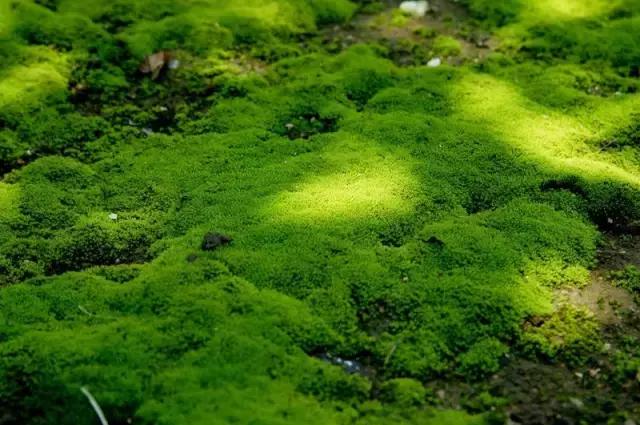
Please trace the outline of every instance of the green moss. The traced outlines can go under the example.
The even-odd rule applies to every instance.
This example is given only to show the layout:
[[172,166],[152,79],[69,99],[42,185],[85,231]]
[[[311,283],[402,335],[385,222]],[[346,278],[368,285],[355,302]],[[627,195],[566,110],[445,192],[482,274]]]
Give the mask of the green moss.
[[470,350],[460,356],[460,364],[458,369],[461,374],[470,378],[478,378],[485,377],[498,371],[501,366],[501,361],[506,353],[508,352],[508,348],[502,343],[495,339],[488,339],[480,341],[472,346]]
[[94,265],[105,265],[123,263],[144,262],[150,258],[148,251],[149,247],[159,236],[159,230],[150,220],[132,215],[120,215],[115,221],[104,214],[81,222],[69,229],[67,234],[56,240],[54,257],[52,261],[52,270],[58,273],[68,270],[81,269]]
[[344,63],[344,68],[342,74],[342,81],[348,98],[354,101],[357,105],[362,106],[380,90],[387,87],[392,84],[394,69],[393,65],[383,59],[377,58],[370,53],[370,50],[363,48],[356,48],[349,51],[338,63]]
[[612,363],[614,367],[613,372],[613,380],[614,384],[621,388],[628,382],[633,381],[637,381],[637,377],[640,370],[640,352],[638,351],[637,338],[633,336],[625,336],[621,341],[621,345],[620,350],[616,350],[611,357],[612,357]]
[[522,5],[520,0],[512,0],[497,2],[490,0],[463,0],[475,18],[490,26],[502,26],[512,21],[517,17]]
[[433,42],[433,50],[435,54],[447,57],[457,56],[461,54],[462,50],[462,46],[458,40],[452,37],[448,36],[441,36],[436,37]]
[[16,18],[15,33],[29,43],[43,45],[54,45],[59,48],[69,50],[75,47],[86,47],[90,44],[105,36],[101,29],[86,17],[74,14],[63,15],[57,14],[45,7],[27,2],[19,2],[16,9]]
[[355,4],[347,0],[308,0],[317,17],[316,19],[319,24],[333,24],[342,23],[350,19],[356,8]]
[[[402,17],[399,47],[386,50],[377,42],[352,46],[332,55],[331,28],[320,31],[318,26],[348,22],[356,7],[348,1],[95,1],[63,0],[38,4],[25,0],[0,12],[0,30],[7,33],[0,45],[0,161],[5,175],[0,187],[0,400],[13,423],[91,424],[96,418],[79,388],[87,385],[113,423],[198,424],[227,423],[384,424],[486,424],[489,416],[433,410],[421,381],[464,379],[472,389],[466,409],[481,412],[504,409],[503,403],[480,391],[508,353],[579,365],[599,346],[598,328],[588,315],[570,306],[553,311],[551,287],[583,285],[594,262],[599,229],[619,230],[640,218],[640,183],[633,111],[638,108],[633,4],[600,2],[463,2],[502,47],[475,65],[429,67],[393,65],[422,62],[431,42],[405,41],[409,37],[432,37]],[[143,57],[164,49],[181,61],[152,78],[137,71]],[[460,55],[460,42],[440,34],[432,43],[439,56]],[[200,249],[207,232],[228,234],[234,242],[210,251]],[[636,364],[633,356],[619,360],[620,374],[627,376]],[[521,327],[529,317],[545,317],[541,326]],[[618,276],[622,285],[633,286],[633,272]],[[480,29],[465,19],[463,33]],[[623,140],[619,146],[604,144],[611,136]],[[397,61],[399,52],[411,55],[408,62]]]
[[399,10],[394,10],[393,13],[391,20],[391,24],[394,26],[399,27],[404,27],[409,23],[410,19],[410,17],[406,14]]
[[581,309],[567,305],[562,307],[540,326],[526,329],[522,337],[523,350],[528,353],[541,356],[552,361],[564,361],[572,365],[579,365],[584,364],[590,355],[597,352],[598,348],[602,346],[597,324],[589,313]]
[[45,105],[54,105],[59,102],[63,102],[67,95],[66,91],[69,71],[69,58],[65,55],[56,52],[50,49],[37,47],[29,48],[24,50],[24,56],[19,59],[18,63],[9,64],[1,69],[0,74],[2,78],[0,85],[0,114],[5,122],[14,126],[26,115],[32,111]]
[[426,394],[426,390],[420,382],[411,379],[403,378],[397,378],[384,383],[380,390],[382,400],[392,403],[396,403],[405,407],[419,406],[425,403]]
[[640,292],[640,272],[635,266],[631,265],[626,267],[622,270],[611,272],[610,276],[617,286],[624,288],[633,293]]

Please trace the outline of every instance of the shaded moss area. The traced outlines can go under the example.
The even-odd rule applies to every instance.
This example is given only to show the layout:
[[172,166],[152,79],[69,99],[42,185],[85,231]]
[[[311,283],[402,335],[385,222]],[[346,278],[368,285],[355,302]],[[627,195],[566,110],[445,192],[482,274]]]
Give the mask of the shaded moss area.
[[[525,359],[536,364],[560,364],[569,371],[590,365],[603,343],[598,320],[580,308],[554,305],[554,290],[586,285],[602,231],[628,232],[640,218],[640,165],[637,148],[640,50],[635,1],[492,2],[469,0],[458,6],[438,1],[426,21],[385,10],[383,2],[335,0],[208,1],[26,1],[0,2],[0,169],[0,420],[0,424],[93,424],[97,417],[79,388],[88,387],[112,424],[503,424],[509,414],[510,393],[488,385],[493,376]],[[639,358],[630,342],[620,347],[619,376],[611,377],[611,389],[632,388]],[[374,14],[366,39],[342,44],[363,14]],[[614,420],[639,419],[637,403],[611,401]],[[602,416],[578,407],[560,412],[575,423],[601,423]],[[461,381],[470,390],[454,403],[437,387]],[[140,66],[149,55],[160,52],[168,59],[154,76]],[[206,234],[225,235],[224,243],[202,249]],[[618,276],[621,286],[635,286],[636,269]],[[435,55],[448,59],[439,67],[425,65]],[[473,41],[483,32],[492,42]],[[398,60],[400,52],[416,60]]]

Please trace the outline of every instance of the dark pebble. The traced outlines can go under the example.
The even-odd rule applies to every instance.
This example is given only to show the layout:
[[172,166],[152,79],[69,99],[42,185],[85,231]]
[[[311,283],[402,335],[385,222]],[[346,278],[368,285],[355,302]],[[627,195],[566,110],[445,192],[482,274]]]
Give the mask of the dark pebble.
[[233,240],[231,237],[218,233],[209,232],[204,236],[203,241],[201,246],[202,250],[207,251],[212,251],[216,249],[221,246],[230,244]]

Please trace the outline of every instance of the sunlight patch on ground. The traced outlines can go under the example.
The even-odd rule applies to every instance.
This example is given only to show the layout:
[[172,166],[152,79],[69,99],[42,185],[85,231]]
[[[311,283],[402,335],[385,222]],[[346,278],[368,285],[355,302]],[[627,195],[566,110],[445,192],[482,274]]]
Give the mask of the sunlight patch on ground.
[[329,220],[357,218],[402,214],[410,212],[414,208],[413,201],[417,183],[405,161],[393,156],[374,151],[370,152],[349,152],[342,155],[341,160],[331,165],[333,172],[312,177],[298,184],[288,191],[280,193],[265,211],[273,218],[300,221]]
[[[507,144],[530,156],[535,160],[552,167],[557,171],[572,169],[582,174],[597,177],[607,176],[621,181],[640,186],[639,170],[624,168],[607,160],[605,155],[599,153],[586,143],[606,130],[610,131],[619,126],[619,121],[610,118],[617,113],[622,114],[631,110],[626,103],[611,103],[592,112],[601,118],[598,129],[590,128],[580,119],[544,108],[525,98],[515,86],[487,75],[469,75],[460,86],[458,94],[461,98],[460,109],[465,119],[483,125]],[[638,102],[633,97],[629,102]]]
[[17,186],[13,185],[9,185],[0,182],[0,220],[8,218],[17,214],[18,212],[18,197]]
[[532,20],[543,20],[547,22],[576,19],[585,19],[597,17],[613,9],[616,5],[617,1],[589,0],[539,0],[535,1],[530,1],[526,2],[524,13]]
[[9,2],[0,2],[0,36],[8,35],[13,23],[13,15],[11,12],[11,6]]
[[67,57],[39,48],[33,52],[41,60],[27,65],[18,65],[3,71],[0,75],[0,108],[6,108],[18,103],[24,105],[37,102],[54,91],[67,90],[67,78],[65,74],[67,69]]

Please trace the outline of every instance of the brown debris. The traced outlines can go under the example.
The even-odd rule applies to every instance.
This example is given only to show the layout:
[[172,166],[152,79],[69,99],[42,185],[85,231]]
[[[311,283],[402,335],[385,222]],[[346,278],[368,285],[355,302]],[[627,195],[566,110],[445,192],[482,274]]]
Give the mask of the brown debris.
[[163,69],[170,63],[173,58],[172,53],[165,51],[160,51],[146,57],[140,66],[139,71],[144,74],[151,74],[151,78],[154,80],[158,77]]

